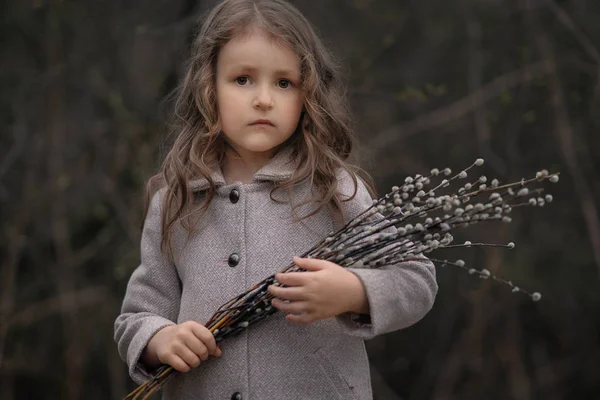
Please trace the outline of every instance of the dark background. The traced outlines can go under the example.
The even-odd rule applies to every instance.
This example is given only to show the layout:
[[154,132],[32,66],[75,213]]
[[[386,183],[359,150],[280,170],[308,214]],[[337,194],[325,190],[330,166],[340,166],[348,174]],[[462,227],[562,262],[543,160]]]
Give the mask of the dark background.
[[[599,200],[600,140],[600,3],[596,0],[567,1],[467,0],[446,1],[352,0],[302,1],[293,1],[316,26],[324,40],[344,64],[360,145],[359,160],[376,180],[380,195],[409,175],[447,166],[457,171],[483,156],[487,163],[476,172],[498,177],[503,182],[529,177],[542,168],[561,173],[560,183],[550,187],[555,201],[543,208],[523,208],[513,211],[513,222],[456,232],[456,241],[516,242],[515,250],[493,248],[451,250],[471,267],[486,268],[544,296],[538,304],[495,283],[480,280],[451,267],[438,268],[439,292],[434,309],[417,325],[367,341],[376,399],[545,399],[600,399],[600,233]],[[118,1],[22,1],[2,2],[0,14],[0,316],[0,399],[120,399],[133,387],[113,341],[113,327],[129,276],[138,263],[145,180],[156,170],[165,146],[165,117],[170,109],[165,97],[179,81],[196,21],[215,1],[174,0]]]

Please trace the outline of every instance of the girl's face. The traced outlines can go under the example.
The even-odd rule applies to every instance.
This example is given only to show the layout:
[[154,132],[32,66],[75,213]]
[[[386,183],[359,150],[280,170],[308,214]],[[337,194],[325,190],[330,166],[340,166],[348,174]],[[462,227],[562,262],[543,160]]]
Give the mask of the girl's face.
[[223,132],[229,143],[242,158],[249,157],[271,158],[276,147],[288,139],[294,132],[298,124],[302,110],[304,97],[300,85],[300,62],[295,53],[286,45],[275,41],[261,30],[255,29],[248,33],[235,38],[222,47],[218,55],[216,70],[216,89],[219,114]]

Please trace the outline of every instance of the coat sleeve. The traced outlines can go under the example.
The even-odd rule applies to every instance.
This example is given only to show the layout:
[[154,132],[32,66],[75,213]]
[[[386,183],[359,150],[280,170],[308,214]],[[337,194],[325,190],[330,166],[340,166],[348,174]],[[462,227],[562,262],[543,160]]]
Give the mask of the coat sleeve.
[[[419,256],[420,260],[384,266],[376,269],[347,268],[361,280],[365,289],[370,309],[370,315],[363,315],[349,312],[335,316],[344,333],[365,339],[369,339],[382,334],[402,329],[414,324],[424,317],[428,311],[432,308],[438,288],[436,278],[435,268],[432,262],[424,256]],[[344,203],[345,223],[359,214],[372,205],[373,200],[363,182],[357,177],[357,189],[355,198]],[[349,174],[345,172],[339,180],[340,192],[346,199],[354,193],[354,183]]]
[[181,295],[181,283],[175,267],[161,251],[160,247],[161,237],[161,190],[152,199],[144,225],[141,241],[141,263],[134,271],[128,283],[121,311],[115,322],[115,338],[121,358],[127,363],[130,376],[136,383],[141,384],[151,376],[139,360],[142,352],[151,338],[161,329],[169,325],[175,324],[179,311]]

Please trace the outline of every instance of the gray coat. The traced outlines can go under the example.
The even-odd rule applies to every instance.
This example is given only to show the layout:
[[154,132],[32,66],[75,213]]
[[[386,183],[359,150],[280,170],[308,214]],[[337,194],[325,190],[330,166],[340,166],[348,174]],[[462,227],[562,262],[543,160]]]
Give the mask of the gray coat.
[[[325,210],[297,223],[291,221],[290,205],[274,202],[269,196],[273,184],[291,176],[295,164],[289,161],[289,153],[281,152],[255,174],[252,184],[226,184],[219,170],[213,174],[219,190],[200,222],[198,232],[185,247],[186,237],[181,228],[175,233],[173,245],[178,262],[172,264],[160,250],[162,191],[153,197],[144,226],[141,243],[141,263],[130,278],[121,312],[115,323],[115,337],[121,357],[128,365],[131,378],[139,385],[150,376],[139,361],[140,354],[153,335],[162,327],[190,320],[206,323],[219,306],[290,263],[292,256],[301,254],[339,227]],[[369,364],[363,340],[410,326],[422,318],[432,307],[437,290],[434,265],[426,259],[375,270],[351,269],[364,283],[370,307],[370,321],[361,324],[351,312],[301,327],[286,321],[283,313],[277,313],[240,334],[220,343],[224,354],[219,358],[212,357],[186,374],[179,373],[163,388],[163,399],[183,399],[220,400],[235,398],[249,400],[286,399],[372,399]],[[372,200],[361,181],[355,199],[344,203],[347,221],[371,205]],[[355,186],[348,175],[341,178],[340,193],[350,195]],[[193,189],[199,193],[208,187],[205,179],[192,182]],[[305,186],[293,191],[296,202],[309,193]],[[234,252],[240,257],[237,266],[227,261]]]

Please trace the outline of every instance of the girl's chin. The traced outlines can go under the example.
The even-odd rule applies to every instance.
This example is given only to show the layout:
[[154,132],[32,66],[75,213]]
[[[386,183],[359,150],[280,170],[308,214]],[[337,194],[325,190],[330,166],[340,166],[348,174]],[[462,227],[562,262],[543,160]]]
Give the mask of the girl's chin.
[[242,145],[238,144],[232,146],[237,153],[244,154],[250,154],[259,155],[272,156],[279,143],[261,144],[243,144]]
[[266,135],[255,132],[240,137],[241,140],[231,140],[235,138],[228,138],[227,140],[232,147],[239,152],[242,153],[268,154],[274,152],[287,138],[277,135],[275,138],[274,135]]
[[256,147],[252,147],[245,149],[247,152],[258,155],[267,155],[271,156],[274,153],[277,146],[258,146]]
[[272,152],[283,142],[271,141],[259,141],[261,142],[247,143],[243,143],[242,146],[237,147],[246,151],[254,153],[267,153]]

